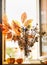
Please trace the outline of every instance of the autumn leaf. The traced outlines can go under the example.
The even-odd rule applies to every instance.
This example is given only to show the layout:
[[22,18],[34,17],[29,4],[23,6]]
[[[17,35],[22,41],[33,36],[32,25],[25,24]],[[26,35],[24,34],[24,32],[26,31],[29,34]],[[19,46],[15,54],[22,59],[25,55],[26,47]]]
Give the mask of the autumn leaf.
[[8,30],[12,28],[9,28],[9,26],[2,24],[0,24],[0,28],[3,34],[7,34],[7,32],[10,31]]
[[28,25],[32,26],[32,21],[34,20],[30,19],[24,22],[24,24],[25,28],[26,27],[30,26]]
[[12,21],[12,27],[17,36],[19,36],[21,32],[21,27],[14,21]]
[[3,34],[6,34],[8,30],[5,25],[1,24],[0,23],[0,28]]
[[11,29],[11,27],[9,23],[8,24],[8,19],[6,15],[5,15],[3,16],[2,17],[2,23],[7,27],[10,29]]
[[35,36],[31,35],[26,36],[29,38],[35,38],[33,37]]
[[12,37],[12,32],[8,32],[7,35],[7,39],[11,39]]
[[13,35],[12,40],[16,41],[17,40],[18,40],[17,36]]
[[8,19],[6,14],[5,13],[2,17],[2,23],[6,25],[8,24]]
[[25,11],[23,14],[22,12],[21,19],[22,23],[24,23],[27,18],[27,15]]
[[9,31],[6,27],[6,26],[3,25],[2,29],[2,33],[5,34]]
[[11,29],[12,29],[9,23],[8,24],[8,19],[6,15],[3,15],[2,18],[2,24],[0,24],[0,28],[3,34],[7,34],[7,32]]
[[16,27],[20,28],[20,23],[19,22],[15,20],[16,21],[12,20],[12,27],[16,28]]

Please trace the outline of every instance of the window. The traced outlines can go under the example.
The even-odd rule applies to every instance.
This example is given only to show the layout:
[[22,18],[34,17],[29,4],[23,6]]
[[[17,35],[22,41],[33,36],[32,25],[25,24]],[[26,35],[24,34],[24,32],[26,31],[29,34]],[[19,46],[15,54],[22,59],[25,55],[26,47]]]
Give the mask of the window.
[[[3,22],[2,23],[4,24],[5,32],[4,30],[2,35],[3,37],[3,48],[2,46],[3,49],[3,62],[6,62],[4,60],[7,60],[8,64],[9,62],[10,61],[11,64],[12,58],[13,60],[16,59],[16,60],[20,58],[22,60],[23,58],[23,62],[21,61],[23,64],[28,63],[32,64],[31,63],[31,60],[37,60],[40,55],[40,40],[39,33],[40,29],[39,24],[40,23],[39,18],[39,0],[2,0],[5,2],[2,2],[6,4],[5,5],[3,8],[2,14],[3,12],[2,17],[3,15]],[[10,59],[11,57],[11,61],[10,60],[7,59]]]

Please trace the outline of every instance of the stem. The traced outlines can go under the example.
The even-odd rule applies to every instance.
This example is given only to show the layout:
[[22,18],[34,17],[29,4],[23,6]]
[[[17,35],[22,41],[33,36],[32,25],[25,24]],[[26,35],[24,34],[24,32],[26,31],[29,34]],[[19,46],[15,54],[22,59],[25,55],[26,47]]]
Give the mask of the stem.
[[27,47],[28,41],[26,31],[25,32],[25,49],[24,47],[25,52],[25,56],[28,56],[28,45]]

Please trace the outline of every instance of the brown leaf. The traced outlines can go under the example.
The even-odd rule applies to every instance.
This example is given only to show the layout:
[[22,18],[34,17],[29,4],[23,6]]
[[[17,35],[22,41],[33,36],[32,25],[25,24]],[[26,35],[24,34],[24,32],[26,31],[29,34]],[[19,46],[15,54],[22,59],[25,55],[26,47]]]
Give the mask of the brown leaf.
[[14,35],[12,39],[12,40],[16,41],[17,40],[17,36]]
[[27,50],[27,52],[31,52],[31,50]]
[[7,39],[13,38],[12,37],[12,33],[10,32],[8,33],[7,34]]
[[28,35],[28,38],[34,38],[34,36],[32,35]]

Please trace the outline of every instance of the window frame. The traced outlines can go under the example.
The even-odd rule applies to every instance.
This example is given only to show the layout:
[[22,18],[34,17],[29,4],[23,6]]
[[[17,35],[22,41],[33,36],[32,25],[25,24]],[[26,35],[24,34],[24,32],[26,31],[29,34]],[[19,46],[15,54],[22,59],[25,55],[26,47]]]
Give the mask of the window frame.
[[[41,34],[41,0],[39,0],[39,17],[40,21],[39,19],[40,25],[40,46],[39,44],[40,48],[40,56],[42,56],[42,41],[41,37],[42,39]],[[3,49],[5,50],[1,52],[3,52],[2,57],[4,57],[3,59],[4,61],[2,61],[4,64],[5,59],[5,54],[4,54],[6,49],[5,46],[7,46],[3,43],[5,43],[5,40],[4,40],[2,45],[2,49]],[[5,4],[6,0],[2,0],[3,4],[2,2],[3,5],[2,6],[2,14],[3,13],[7,12],[5,10],[6,5]],[[2,39],[3,41],[4,37],[2,34]],[[3,6],[4,5],[4,8]],[[3,46],[3,44],[4,44],[4,45]]]

